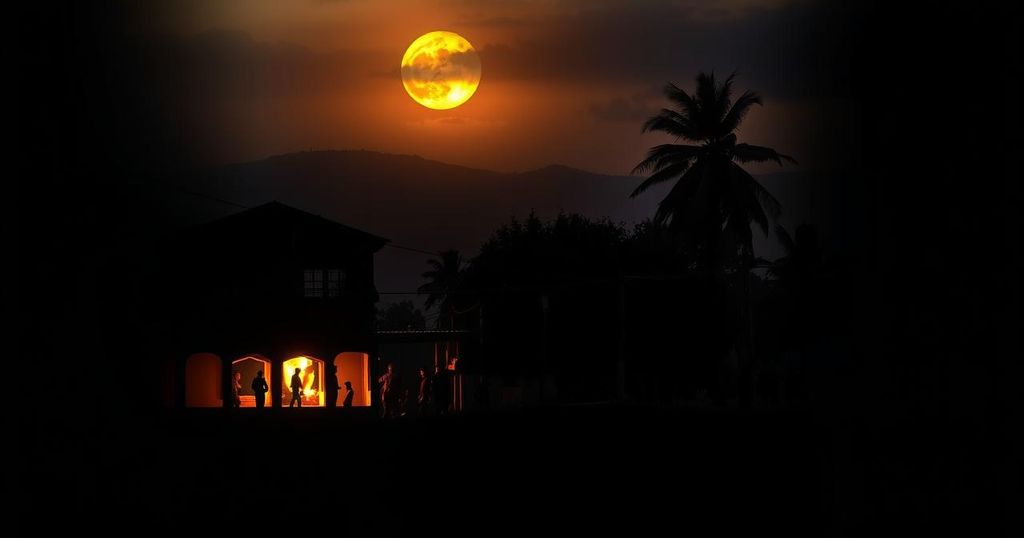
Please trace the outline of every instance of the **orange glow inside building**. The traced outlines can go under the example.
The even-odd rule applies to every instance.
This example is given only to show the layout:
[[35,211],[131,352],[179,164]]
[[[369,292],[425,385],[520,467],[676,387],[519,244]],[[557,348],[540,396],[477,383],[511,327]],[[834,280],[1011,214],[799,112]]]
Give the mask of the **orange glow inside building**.
[[[251,408],[256,407],[255,395],[252,389],[252,381],[257,376],[257,372],[262,372],[265,379],[269,387],[271,371],[271,365],[270,361],[256,356],[246,356],[232,362],[232,376],[236,373],[241,374],[240,379],[241,388],[239,392],[240,394],[240,407],[245,408]],[[271,405],[271,396],[269,391],[264,394],[264,405],[268,407]]]
[[197,353],[188,357],[186,361],[185,406],[190,407],[223,407],[223,402],[221,389],[222,375],[220,358],[216,354],[206,353]]
[[369,376],[369,354],[357,352],[345,352],[337,355],[334,360],[337,372],[337,376],[340,387],[338,405],[341,406],[347,394],[345,383],[349,381],[353,390],[353,407],[365,407],[370,405],[371,399],[371,386]]
[[325,406],[324,377],[324,362],[316,358],[301,356],[283,361],[282,379],[286,382],[282,383],[282,405],[290,405],[292,398],[292,379],[294,375],[298,374],[302,387],[300,395],[301,405],[307,407],[321,407]]
[[[282,406],[287,408],[292,400],[291,381],[296,369],[302,386],[301,403],[303,407],[328,407],[328,376],[333,375],[330,367],[333,363],[338,389],[336,407],[343,407],[348,391],[346,383],[352,387],[351,407],[368,407],[372,404],[369,355],[362,352],[342,352],[333,357],[333,361],[324,361],[309,355],[296,356],[280,363],[260,354],[248,354],[230,361],[230,371],[221,370],[225,366],[219,355],[212,353],[197,353],[187,357],[184,366],[184,407],[195,408],[199,407],[216,408],[230,406],[233,401],[231,391],[237,374],[239,386],[239,408],[257,408],[252,383],[261,371],[269,389],[279,382],[281,389],[281,402],[275,402],[269,390],[264,396],[264,407]],[[224,375],[230,376],[226,381]]]

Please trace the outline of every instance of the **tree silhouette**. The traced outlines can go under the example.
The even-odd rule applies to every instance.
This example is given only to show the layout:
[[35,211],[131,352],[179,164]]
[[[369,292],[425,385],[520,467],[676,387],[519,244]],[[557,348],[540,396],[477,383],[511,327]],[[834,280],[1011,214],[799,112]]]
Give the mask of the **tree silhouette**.
[[420,293],[429,293],[425,303],[425,308],[429,309],[437,304],[440,314],[436,321],[437,328],[442,328],[447,324],[450,329],[455,329],[455,304],[454,293],[461,285],[463,277],[463,260],[458,250],[448,250],[439,253],[439,258],[427,260],[430,269],[420,275],[428,281],[417,289]]
[[381,309],[377,309],[377,328],[385,330],[395,330],[424,329],[426,324],[425,319],[421,311],[415,307],[412,301],[407,300],[388,304]]
[[823,251],[817,231],[814,227],[805,223],[797,227],[795,234],[791,235],[786,229],[781,226],[774,227],[779,244],[784,248],[784,255],[776,259],[769,267],[768,275],[780,281],[778,282],[787,288],[797,288],[802,291],[810,286],[816,272],[821,269]]
[[[609,342],[615,342],[619,318],[615,313],[622,247],[629,233],[623,225],[603,218],[594,220],[579,214],[561,214],[550,220],[542,220],[533,212],[524,219],[514,219],[495,230],[467,265],[464,278],[467,293],[459,293],[458,300],[470,299],[479,306],[479,330],[487,358],[486,365],[477,366],[507,379],[531,379],[540,399],[556,397],[561,401],[605,401],[614,396],[615,352],[609,350]],[[471,325],[475,317],[468,316],[458,320]]]
[[667,224],[695,255],[697,263],[714,272],[722,266],[723,258],[739,256],[739,275],[742,279],[744,328],[740,340],[740,403],[747,404],[752,393],[753,333],[750,303],[750,270],[754,264],[751,225],[756,224],[767,237],[771,221],[777,218],[781,210],[779,202],[740,165],[745,163],[797,161],[770,148],[738,142],[735,132],[753,105],[763,103],[758,93],[746,91],[733,101],[732,95],[733,74],[719,84],[713,74],[698,73],[695,91],[692,95],[670,83],[664,91],[673,108],[664,108],[644,124],[643,131],[659,131],[695,144],[661,144],[650,149],[646,158],[634,168],[633,174],[651,173],[630,195],[634,198],[656,184],[674,180],[675,184],[658,206],[654,219],[655,224]]
[[763,103],[758,93],[746,91],[733,102],[732,94],[733,75],[719,83],[713,74],[700,73],[696,79],[696,90],[692,95],[670,83],[665,88],[665,95],[672,104],[644,124],[643,131],[659,131],[696,144],[661,144],[650,149],[646,158],[633,169],[634,174],[651,173],[630,195],[634,198],[656,184],[674,180],[675,184],[658,206],[654,219],[655,224],[666,224],[694,247],[702,251],[701,262],[707,266],[716,266],[720,259],[719,247],[724,230],[736,239],[744,265],[749,269],[753,261],[751,225],[757,224],[767,236],[770,223],[780,212],[780,203],[740,165],[744,163],[797,161],[770,148],[737,142],[735,132],[751,107]]

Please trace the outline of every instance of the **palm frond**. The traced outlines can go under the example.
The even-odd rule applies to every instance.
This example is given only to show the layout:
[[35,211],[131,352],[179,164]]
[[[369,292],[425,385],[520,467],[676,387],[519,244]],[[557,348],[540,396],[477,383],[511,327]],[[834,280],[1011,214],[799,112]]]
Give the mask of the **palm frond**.
[[784,159],[792,164],[798,164],[794,157],[778,153],[775,149],[743,143],[736,144],[733,150],[733,159],[741,163],[774,161],[781,166]]
[[716,121],[720,122],[726,115],[731,105],[732,87],[735,74],[730,74],[717,89],[711,117]]
[[696,101],[695,97],[689,94],[672,83],[668,83],[663,90],[668,100],[677,106],[681,115],[688,118],[692,121],[697,113],[699,108]]
[[632,191],[629,198],[634,198],[652,186],[662,182],[677,178],[684,174],[690,166],[692,161],[687,160],[681,162],[670,164],[661,168],[645,180]]
[[703,149],[699,146],[674,144],[663,144],[652,147],[648,152],[647,157],[633,168],[630,174],[641,174],[652,170],[656,171],[667,166],[689,161],[698,157]]
[[753,105],[763,105],[760,95],[752,91],[746,91],[734,102],[722,121],[720,136],[735,131],[743,120],[745,116]]
[[766,236],[770,233],[769,221],[775,221],[781,213],[781,204],[761,185],[748,172],[738,165],[731,163],[729,187],[731,194],[728,198],[732,200],[732,211],[737,211],[748,219],[748,223],[752,222],[757,224]]
[[695,211],[703,211],[702,205],[691,202],[697,196],[701,188],[704,177],[703,167],[699,160],[683,174],[658,206],[653,221],[656,225],[661,226],[675,220],[678,215],[685,213],[689,216],[696,217]]
[[[751,181],[754,193],[758,201],[765,212],[773,221],[778,219],[782,211],[782,205],[771,193],[751,176],[747,174]],[[764,234],[768,234],[767,228]]]
[[702,108],[713,104],[717,98],[718,92],[718,85],[716,84],[714,72],[707,73],[701,72],[696,76],[696,91],[695,93],[696,101]]
[[668,109],[662,109],[657,115],[650,118],[642,125],[642,132],[661,131],[676,137],[691,140],[696,139],[696,127],[691,120],[678,112]]
[[721,88],[716,81],[714,73],[699,73],[696,80],[697,84],[695,96],[699,111],[696,118],[696,122],[702,134],[711,135],[725,112],[718,113],[721,108],[719,97]]
[[439,303],[443,306],[449,302],[451,293],[460,286],[463,271],[462,267],[463,263],[462,257],[457,250],[448,250],[439,253],[438,257],[426,260],[430,270],[420,274],[427,282],[420,286],[417,291],[429,294],[423,305],[428,309]]

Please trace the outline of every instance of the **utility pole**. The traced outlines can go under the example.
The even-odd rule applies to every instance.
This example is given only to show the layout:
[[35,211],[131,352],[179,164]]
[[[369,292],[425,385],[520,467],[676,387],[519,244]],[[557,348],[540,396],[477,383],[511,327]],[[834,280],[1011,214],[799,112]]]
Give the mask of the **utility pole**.
[[545,387],[549,369],[548,362],[548,326],[549,304],[549,298],[547,294],[543,293],[540,298],[540,304],[542,312],[541,352],[541,362],[542,366],[541,370],[540,389],[540,400],[542,404],[545,400]]
[[620,276],[617,288],[618,335],[617,350],[616,391],[617,399],[623,403],[626,399],[625,361],[626,349],[626,337],[627,333],[626,326],[626,281],[624,276]]

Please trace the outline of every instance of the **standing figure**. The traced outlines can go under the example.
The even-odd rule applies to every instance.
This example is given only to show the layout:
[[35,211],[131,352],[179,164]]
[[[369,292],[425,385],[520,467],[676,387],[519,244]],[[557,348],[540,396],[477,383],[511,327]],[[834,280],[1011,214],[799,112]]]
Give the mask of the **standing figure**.
[[328,366],[328,373],[326,381],[326,406],[332,408],[336,407],[339,390],[338,380],[337,379],[337,367],[332,364]]
[[233,375],[232,384],[233,407],[241,407],[240,392],[242,388],[241,381],[241,371],[235,371]]
[[292,392],[292,396],[288,407],[294,407],[297,402],[298,407],[302,407],[302,403],[301,399],[303,386],[300,374],[300,368],[295,368],[294,373],[291,379],[290,387]]
[[421,416],[428,414],[428,407],[431,402],[431,388],[432,380],[428,376],[425,368],[420,367],[418,371],[420,379],[419,388],[419,392],[417,401],[418,407],[418,411]]
[[346,388],[347,393],[344,400],[343,405],[346,409],[352,407],[354,392],[350,381],[346,381],[344,384]]
[[380,396],[382,407],[382,413],[385,418],[397,415],[397,396],[396,377],[393,363],[389,363],[384,374],[379,377],[378,382],[380,385]]
[[265,396],[269,389],[268,385],[265,378],[262,370],[258,370],[256,375],[251,384],[251,387],[255,396],[255,404],[257,408],[263,408],[265,404]]

